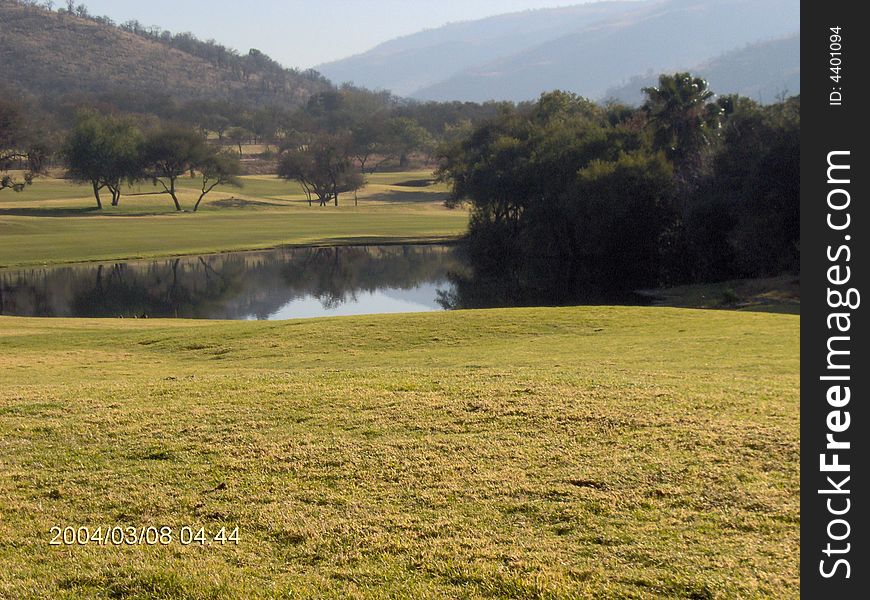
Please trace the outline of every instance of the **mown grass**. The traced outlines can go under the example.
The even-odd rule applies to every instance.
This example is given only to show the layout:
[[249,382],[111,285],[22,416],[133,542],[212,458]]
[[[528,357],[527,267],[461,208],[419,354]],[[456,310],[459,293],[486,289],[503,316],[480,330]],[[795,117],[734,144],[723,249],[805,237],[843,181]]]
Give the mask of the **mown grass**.
[[[155,189],[148,185],[128,190],[119,207],[106,206],[98,211],[88,188],[61,180],[42,178],[19,194],[4,191],[0,197],[0,268],[38,264],[136,258],[266,248],[284,245],[421,242],[454,239],[466,231],[468,212],[443,208],[447,188],[437,184],[421,187],[398,185],[412,180],[430,177],[430,172],[375,174],[358,196],[358,207],[351,193],[343,196],[339,207],[309,207],[300,187],[272,176],[245,176],[243,188],[222,188],[207,197],[198,213],[176,212],[169,196],[149,194]],[[196,179],[182,179],[181,204],[190,211],[198,195]]]
[[[495,310],[273,322],[118,321],[0,318],[0,598],[728,598],[797,597],[799,540],[799,317],[789,315],[644,307],[586,307]],[[50,526],[156,525],[241,528],[241,544],[237,545],[142,547],[48,546]]]

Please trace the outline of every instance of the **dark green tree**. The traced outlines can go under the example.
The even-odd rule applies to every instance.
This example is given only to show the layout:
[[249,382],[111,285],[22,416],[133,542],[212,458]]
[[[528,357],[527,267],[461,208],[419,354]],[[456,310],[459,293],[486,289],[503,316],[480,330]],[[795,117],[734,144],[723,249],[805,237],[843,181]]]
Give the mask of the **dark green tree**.
[[714,94],[704,79],[683,72],[670,75],[660,75],[657,87],[644,87],[643,91],[647,98],[644,105],[653,133],[654,150],[663,150],[674,165],[679,182],[685,187],[692,188],[697,178],[704,174],[711,147],[719,132],[723,111],[721,106],[712,101]]
[[385,122],[385,133],[384,148],[390,150],[392,155],[398,157],[400,167],[404,168],[408,166],[411,154],[416,151],[425,150],[432,142],[430,134],[414,120],[407,117],[394,117]]
[[209,148],[200,134],[188,128],[168,125],[153,131],[146,136],[141,157],[144,177],[151,180],[154,185],[159,187],[172,198],[177,211],[182,209],[177,193],[177,182],[178,178],[196,169],[209,155]]
[[201,192],[194,206],[193,211],[197,211],[204,197],[218,186],[229,185],[236,187],[243,187],[239,176],[241,172],[241,167],[238,160],[234,155],[209,148],[197,165],[201,178]]
[[248,130],[242,127],[232,127],[226,131],[226,136],[228,140],[238,147],[239,157],[243,155],[242,145],[250,140],[252,133]]
[[123,182],[135,179],[138,173],[140,152],[142,143],[142,134],[132,121],[128,119],[109,115],[105,116],[92,112],[83,112],[78,115],[75,125],[66,138],[63,149],[68,175],[74,181],[90,183],[98,208],[102,209],[101,190],[108,189],[112,196],[112,205],[117,206],[120,201]]
[[[35,174],[41,170],[46,151],[38,142],[29,122],[28,116],[23,103],[0,96],[0,190],[11,189],[20,193],[26,186],[31,185]],[[24,174],[14,176],[8,172],[23,168]]]
[[320,206],[324,206],[331,201],[338,207],[340,194],[357,190],[364,185],[364,179],[361,173],[354,168],[349,157],[348,139],[343,136],[322,135],[308,144],[284,149],[281,154],[278,166],[278,173],[281,178],[298,181],[306,193],[310,206],[313,197],[317,197]]

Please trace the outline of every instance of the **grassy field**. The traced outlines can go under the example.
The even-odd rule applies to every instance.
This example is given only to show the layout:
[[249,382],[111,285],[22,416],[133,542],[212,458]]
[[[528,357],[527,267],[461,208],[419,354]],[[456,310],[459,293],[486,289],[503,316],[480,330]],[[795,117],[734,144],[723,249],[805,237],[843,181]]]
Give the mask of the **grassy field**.
[[[153,192],[151,185],[128,190],[119,207],[108,206],[98,211],[88,188],[56,179],[41,178],[19,195],[6,190],[0,196],[0,267],[203,253],[297,245],[453,240],[465,231],[469,215],[463,210],[448,210],[442,206],[448,190],[442,185],[417,186],[415,182],[432,176],[423,171],[371,175],[368,186],[359,193],[359,206],[354,206],[353,194],[343,195],[340,207],[309,207],[299,186],[272,176],[243,177],[244,188],[223,188],[208,196],[197,213],[177,213],[167,195],[131,195]],[[183,179],[182,205],[190,211],[198,195],[196,179]]]
[[[790,598],[798,596],[799,510],[799,318],[791,315],[661,308],[588,307],[495,310],[277,322],[118,321],[0,318],[0,597],[5,598],[630,598]],[[240,544],[143,546],[48,545],[51,526],[192,526],[213,535],[221,527],[240,528]]]

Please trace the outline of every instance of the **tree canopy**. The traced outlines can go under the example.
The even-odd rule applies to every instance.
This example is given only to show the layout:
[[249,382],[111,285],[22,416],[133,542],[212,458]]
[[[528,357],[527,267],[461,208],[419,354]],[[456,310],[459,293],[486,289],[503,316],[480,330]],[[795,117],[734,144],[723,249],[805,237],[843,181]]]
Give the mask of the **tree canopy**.
[[[625,293],[642,288],[734,277],[773,275],[799,268],[799,99],[793,99],[766,108],[743,98],[715,98],[704,81],[684,73],[660,77],[660,87],[646,90],[648,101],[640,110],[618,105],[600,106],[565,92],[544,93],[536,104],[508,108],[440,147],[438,176],[452,185],[451,205],[469,202],[473,211],[467,244],[477,279],[488,279],[506,304],[542,301],[558,303]],[[469,294],[480,301],[479,290]]]
[[[0,92],[0,190],[9,189],[19,192],[32,183],[34,174],[40,171],[45,154],[45,150],[40,144],[34,132],[25,109],[23,103],[9,98]],[[23,175],[18,179],[8,172],[14,168],[24,171]]]
[[75,181],[90,183],[98,208],[102,208],[100,190],[107,189],[112,193],[112,206],[117,206],[120,202],[122,182],[136,180],[140,171],[140,155],[142,148],[143,138],[141,133],[131,120],[113,116],[104,116],[89,111],[80,113],[76,123],[64,142],[63,153],[66,161],[68,177]]
[[347,136],[336,135],[330,136],[322,135],[308,144],[286,148],[282,151],[278,166],[279,177],[299,182],[306,194],[310,205],[315,196],[318,200],[321,207],[332,201],[338,207],[340,194],[357,190],[365,183],[361,173],[353,167],[350,158],[350,141]]

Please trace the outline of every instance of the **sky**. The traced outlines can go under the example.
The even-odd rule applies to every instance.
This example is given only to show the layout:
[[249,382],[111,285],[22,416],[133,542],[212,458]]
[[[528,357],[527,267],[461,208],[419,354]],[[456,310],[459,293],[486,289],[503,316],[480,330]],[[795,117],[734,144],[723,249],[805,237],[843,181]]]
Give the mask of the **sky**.
[[[584,3],[591,0],[146,0],[76,0],[76,4],[84,2],[91,14],[108,16],[119,23],[135,18],[145,26],[156,25],[176,33],[188,31],[205,40],[212,38],[222,44],[245,53],[251,48],[259,49],[287,67],[307,68],[363,52],[382,42],[428,28],[434,28],[452,22],[477,19],[503,13]],[[55,5],[65,5],[65,0],[56,0]]]

